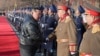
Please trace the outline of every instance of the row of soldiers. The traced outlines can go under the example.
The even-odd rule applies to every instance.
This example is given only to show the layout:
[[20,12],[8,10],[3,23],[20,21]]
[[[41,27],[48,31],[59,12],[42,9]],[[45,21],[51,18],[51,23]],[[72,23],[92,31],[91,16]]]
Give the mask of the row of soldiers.
[[[83,5],[80,5],[75,13],[72,10],[72,8],[64,5],[56,5],[58,6],[53,5],[42,7],[34,7],[31,12],[31,13],[26,14],[24,18],[20,18],[23,20],[17,20],[18,18],[15,20],[14,18],[13,22],[16,21],[19,22],[17,23],[15,22],[15,26],[19,27],[21,36],[19,38],[20,46],[20,50],[21,56],[34,56],[37,50],[37,49],[41,48],[44,53],[44,56],[46,56],[46,54],[47,51],[48,53],[48,55],[47,56],[56,56],[56,55],[52,54],[56,51],[58,56],[100,56],[99,52],[100,50],[100,46],[99,48],[100,42],[99,44],[100,32],[100,9],[84,1]],[[85,18],[87,25],[84,24],[84,18]],[[20,22],[19,26],[18,24]]]

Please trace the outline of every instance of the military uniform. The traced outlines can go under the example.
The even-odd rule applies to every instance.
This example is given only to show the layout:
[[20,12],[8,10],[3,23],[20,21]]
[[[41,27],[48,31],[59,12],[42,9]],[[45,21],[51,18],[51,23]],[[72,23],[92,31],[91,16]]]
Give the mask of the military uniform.
[[[55,15],[52,15],[48,17],[47,15],[47,18],[41,18],[41,23],[42,25],[41,26],[43,34],[43,38],[44,37],[46,41],[44,41],[49,43],[46,44],[46,46],[42,47],[48,49],[50,51],[52,49],[52,45],[54,44],[49,44],[50,41],[48,42],[49,39],[48,40],[48,35],[52,33],[55,29],[57,25],[57,20],[55,19]],[[50,46],[51,46],[51,47],[50,48]]]
[[[72,19],[68,16],[66,17],[65,18],[62,22],[59,18],[59,20],[58,25],[55,31],[55,34],[57,38],[57,56],[69,56],[70,52],[69,44],[70,45],[72,43],[74,43],[73,47],[76,43],[76,29],[74,28],[76,28],[74,23]],[[77,48],[72,48],[72,51],[74,49],[75,52],[77,50],[75,49]],[[53,35],[53,34],[52,33],[52,35]]]
[[67,13],[63,14],[63,18],[62,15],[60,18],[60,13],[59,12],[62,11],[62,10],[66,12],[68,10],[66,6],[62,5],[61,6],[57,6],[59,7],[56,9],[61,10],[59,11],[58,12],[59,16],[58,14],[59,17],[58,24],[55,30],[55,32],[54,32],[50,35],[48,36],[51,37],[56,37],[57,38],[56,42],[57,40],[57,56],[70,56],[70,53],[75,52],[76,52],[76,37],[77,39],[76,34],[77,34],[76,31],[76,27],[73,21]]
[[[43,44],[42,43],[43,50],[44,48],[46,52],[47,51],[49,56],[53,56],[54,49],[53,48],[53,44],[56,44],[52,41],[54,41],[54,39],[49,41],[48,35],[52,33],[55,29],[57,25],[57,21],[55,17],[55,14],[53,13],[57,12],[54,10],[56,10],[54,5],[51,5],[49,8],[49,10],[52,10],[50,12],[53,14],[47,13],[49,14],[44,14],[42,18],[40,20],[40,24],[42,29],[42,33],[45,40]],[[48,8],[47,7],[47,9],[48,9]]]
[[76,28],[72,20],[68,15],[65,20],[66,21],[60,22],[59,20],[58,25],[56,29],[57,43],[58,43],[57,48],[57,56],[69,56],[69,45],[71,42],[76,43],[76,29],[74,28]]
[[82,13],[86,12],[85,11],[82,6],[79,6],[78,8],[78,12],[80,13],[76,13],[80,15],[75,16],[74,19],[77,29],[77,39],[78,49],[79,51],[80,44],[82,40],[84,32],[85,32],[85,26],[83,24],[83,20]]
[[[85,55],[92,56],[100,56],[100,9],[95,7],[90,4],[86,2],[84,4],[86,5],[84,5],[87,10],[91,12],[87,12],[90,14],[96,17],[99,17],[93,21],[89,26],[83,37],[82,44],[81,42],[80,49],[80,56],[87,56]],[[88,6],[87,7],[87,5],[88,5]]]
[[[88,29],[85,33],[81,44],[80,51],[81,52],[91,54],[94,56],[99,56],[100,54],[100,31],[99,31],[95,33],[92,33],[93,29],[94,28],[92,28]],[[100,27],[100,25],[98,26]],[[98,29],[100,30],[100,28]]]
[[[56,35],[57,41],[56,39],[57,43],[57,56],[70,56],[71,51],[72,52],[75,52],[76,50],[76,33],[77,35],[76,31],[76,27],[73,21],[67,13],[64,13],[66,14],[62,14],[64,15],[60,17],[60,15],[59,16],[58,14],[59,18],[58,25],[57,26],[54,33],[52,33],[51,38],[53,34],[55,38]],[[68,9],[66,6],[62,5],[60,7],[59,5],[57,9],[62,11],[62,10],[66,12]],[[61,11],[58,11],[59,14],[60,14],[59,12]]]

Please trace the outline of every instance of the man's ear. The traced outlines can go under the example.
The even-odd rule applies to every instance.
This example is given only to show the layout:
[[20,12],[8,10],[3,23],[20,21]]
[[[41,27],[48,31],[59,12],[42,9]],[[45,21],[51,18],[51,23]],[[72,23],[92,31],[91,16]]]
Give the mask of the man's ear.
[[35,10],[36,9],[32,9],[31,13],[32,11],[32,15],[33,14]]
[[32,15],[34,12],[34,10],[32,10],[31,13]]
[[33,11],[30,13],[33,14]]

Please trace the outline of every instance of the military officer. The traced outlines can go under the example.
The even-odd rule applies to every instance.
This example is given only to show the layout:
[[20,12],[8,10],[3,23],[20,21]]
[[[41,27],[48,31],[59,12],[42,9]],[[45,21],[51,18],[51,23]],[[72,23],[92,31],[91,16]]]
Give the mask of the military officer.
[[58,12],[57,10],[57,13],[59,17],[57,28],[56,27],[55,33],[53,33],[50,35],[48,36],[51,37],[56,36],[57,38],[57,56],[71,56],[68,54],[72,53],[70,54],[75,54],[76,52],[76,27],[73,21],[70,16],[69,16],[67,12],[68,8],[67,6],[63,5],[58,5],[57,8]]
[[46,51],[47,51],[49,56],[53,56],[53,39],[52,41],[50,40],[49,42],[48,35],[51,34],[53,32],[57,25],[57,20],[55,18],[55,14],[53,13],[56,13],[56,6],[54,5],[50,5],[50,7],[49,8],[45,8],[44,12],[45,10],[45,12],[43,16],[40,21],[41,21],[41,23],[43,27],[41,27],[42,29],[43,34],[42,32],[44,39],[45,37],[45,43],[42,44],[44,45],[43,48],[46,49]]
[[81,6],[79,6],[75,14],[74,20],[77,28],[77,39],[78,49],[79,51],[79,47],[83,37],[83,35],[85,31],[85,27],[83,23],[83,19],[82,15],[85,11],[83,7]]
[[80,56],[100,56],[100,8],[96,8],[98,7],[92,5],[92,4],[85,2],[84,2],[83,6],[85,7],[85,11],[86,19],[88,26],[88,28],[83,37],[83,38],[80,48]]

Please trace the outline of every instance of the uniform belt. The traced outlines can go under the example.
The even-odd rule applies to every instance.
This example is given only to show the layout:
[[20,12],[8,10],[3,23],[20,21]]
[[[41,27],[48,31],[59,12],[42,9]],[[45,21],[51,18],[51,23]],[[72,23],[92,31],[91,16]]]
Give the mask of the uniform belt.
[[68,42],[68,39],[57,39],[57,42],[60,43],[64,42]]

